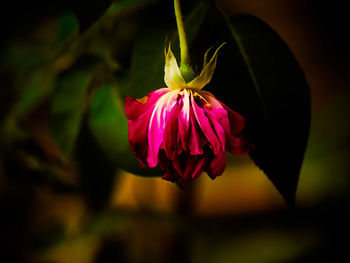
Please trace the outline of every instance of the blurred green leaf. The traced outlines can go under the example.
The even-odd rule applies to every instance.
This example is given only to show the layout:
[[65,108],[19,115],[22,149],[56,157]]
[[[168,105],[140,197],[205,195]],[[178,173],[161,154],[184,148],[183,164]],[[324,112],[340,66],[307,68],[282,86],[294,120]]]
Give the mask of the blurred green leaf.
[[45,100],[50,94],[54,86],[55,77],[52,72],[50,68],[46,67],[48,68],[34,70],[31,72],[22,76],[18,76],[16,88],[18,89],[16,98],[13,104],[10,104],[11,107],[1,128],[1,132],[5,139],[6,143],[9,143],[17,139],[22,139],[26,137],[27,133],[23,128],[19,126],[19,123],[27,118],[29,114]]
[[23,86],[23,91],[22,89],[15,108],[15,114],[17,118],[23,117],[27,114],[45,98],[51,93],[54,85],[55,78],[53,74],[50,70],[42,69],[29,74],[21,81],[20,86]]
[[106,207],[115,186],[114,181],[118,179],[116,168],[108,159],[102,151],[88,126],[88,119],[84,118],[77,142],[76,158],[79,164],[79,178],[81,189],[88,207],[95,212],[100,212]]
[[[175,17],[172,13],[173,9],[168,6],[159,5],[152,7],[144,18],[144,22],[140,24],[139,30],[135,44],[130,73],[128,90],[122,91],[125,95],[136,97],[141,97],[153,90],[161,88],[165,86],[164,81],[164,51],[166,40],[172,41],[172,49],[175,55],[179,53],[178,44],[178,37],[175,25],[176,25]],[[200,2],[185,18],[185,26],[189,43],[193,41],[207,12],[209,5],[205,2]]]
[[71,157],[74,146],[79,130],[84,110],[85,110],[87,99],[87,91],[90,85],[94,75],[93,72],[96,66],[97,60],[95,57],[84,57],[79,60],[76,63],[72,68],[60,74],[58,77],[57,83],[53,95],[50,113],[50,124],[53,135],[59,147],[66,156]]
[[[249,154],[259,168],[260,167],[270,179],[290,206],[294,206],[296,189],[309,133],[310,119],[310,90],[303,72],[288,47],[273,29],[259,19],[250,15],[236,15],[230,20],[226,19],[226,23],[220,23],[205,29],[212,38],[214,43],[228,42],[219,53],[218,64],[212,81],[206,89],[213,90],[214,94],[232,109],[243,115],[248,121],[244,132],[246,139],[256,147]],[[227,96],[230,92],[231,96]]]
[[124,109],[124,103],[111,84],[104,84],[95,93],[90,106],[89,125],[91,130],[102,150],[113,164],[117,167],[132,173],[147,176],[160,176],[160,169],[142,169],[137,159],[130,150],[128,139],[128,123]]
[[70,12],[64,12],[60,15],[61,29],[59,33],[59,41],[63,41],[67,39],[72,33],[77,31],[79,26],[78,20],[74,14],[75,13]]

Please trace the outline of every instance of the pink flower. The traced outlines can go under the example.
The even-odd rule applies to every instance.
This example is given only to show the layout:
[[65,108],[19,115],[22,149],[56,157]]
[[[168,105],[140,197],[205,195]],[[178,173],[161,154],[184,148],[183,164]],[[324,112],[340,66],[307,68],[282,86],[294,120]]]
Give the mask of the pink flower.
[[125,107],[129,128],[129,141],[131,150],[137,157],[143,167],[155,167],[158,163],[164,172],[163,180],[176,181],[187,180],[198,177],[204,170],[212,179],[222,174],[226,166],[226,150],[236,155],[246,154],[251,146],[240,136],[245,124],[245,118],[230,109],[216,98],[209,92],[201,90],[211,79],[216,65],[216,52],[208,63],[205,58],[203,70],[200,75],[187,84],[181,74],[175,58],[170,49],[166,54],[165,75],[164,79],[167,87],[156,90],[141,99],[126,98]]

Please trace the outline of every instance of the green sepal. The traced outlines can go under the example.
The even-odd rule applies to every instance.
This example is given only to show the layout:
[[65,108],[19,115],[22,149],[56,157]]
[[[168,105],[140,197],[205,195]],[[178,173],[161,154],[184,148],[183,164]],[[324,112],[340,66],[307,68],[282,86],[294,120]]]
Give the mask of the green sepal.
[[207,50],[204,56],[204,59],[203,68],[200,74],[190,82],[187,85],[188,88],[197,89],[201,89],[210,82],[213,76],[217,61],[217,55],[219,50],[225,43],[224,43],[218,47],[209,61],[208,60],[208,55],[212,47]]

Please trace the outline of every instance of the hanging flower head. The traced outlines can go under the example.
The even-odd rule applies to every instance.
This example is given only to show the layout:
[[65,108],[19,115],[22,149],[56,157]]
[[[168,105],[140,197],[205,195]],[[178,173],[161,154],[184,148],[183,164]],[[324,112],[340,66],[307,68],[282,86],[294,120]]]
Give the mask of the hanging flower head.
[[163,179],[171,181],[186,181],[197,177],[204,171],[213,179],[217,176],[222,174],[226,165],[226,150],[236,155],[246,154],[251,146],[240,136],[245,124],[245,118],[230,109],[216,98],[209,92],[201,89],[210,82],[216,65],[218,49],[208,62],[208,50],[205,56],[202,72],[187,84],[181,73],[176,60],[169,46],[165,54],[165,73],[164,80],[167,87],[156,90],[141,99],[126,98],[125,107],[129,128],[129,141],[131,150],[137,157],[143,167],[154,167],[159,163],[160,167],[164,172]]

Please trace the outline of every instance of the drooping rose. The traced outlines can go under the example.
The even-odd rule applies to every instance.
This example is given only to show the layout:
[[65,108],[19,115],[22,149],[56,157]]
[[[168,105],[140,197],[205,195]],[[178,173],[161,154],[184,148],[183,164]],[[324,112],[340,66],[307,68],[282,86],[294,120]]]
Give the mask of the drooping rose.
[[197,178],[204,170],[212,179],[222,174],[226,166],[226,150],[236,155],[246,154],[250,148],[250,144],[243,139],[241,132],[245,124],[245,118],[230,109],[216,98],[210,92],[201,90],[211,79],[217,62],[217,51],[209,62],[205,59],[202,72],[187,84],[183,78],[175,58],[170,48],[166,53],[165,74],[164,79],[167,87],[156,90],[141,99],[125,98],[125,109],[129,127],[129,141],[131,150],[137,157],[143,167],[154,167],[159,163],[160,167],[164,172],[163,179],[175,182]]

